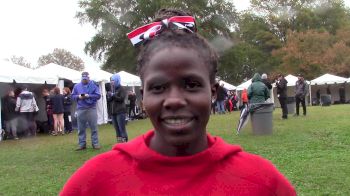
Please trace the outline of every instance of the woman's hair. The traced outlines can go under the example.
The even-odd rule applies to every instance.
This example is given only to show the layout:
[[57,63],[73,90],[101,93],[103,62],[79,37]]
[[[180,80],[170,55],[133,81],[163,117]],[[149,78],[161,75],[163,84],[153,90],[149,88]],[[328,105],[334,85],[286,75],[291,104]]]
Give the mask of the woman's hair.
[[64,87],[64,91],[68,94],[66,95],[70,95],[71,93],[71,92],[70,88],[66,87]]
[[[196,51],[201,59],[202,59],[209,70],[210,76],[210,82],[213,83],[215,82],[215,77],[217,70],[218,61],[218,57],[216,53],[206,40],[203,37],[196,33],[192,33],[185,30],[173,30],[168,28],[163,30],[160,34],[151,40],[146,42],[141,46],[140,51],[138,57],[138,72],[143,80],[143,72],[145,67],[149,61],[152,55],[154,55],[156,52],[166,48],[174,47],[178,47],[188,49],[192,49]],[[192,16],[187,12],[183,11],[174,9],[160,9],[156,15],[154,22],[160,21],[174,16]]]
[[54,87],[53,91],[55,95],[56,94],[60,94],[60,88],[58,87]]
[[10,95],[12,92],[15,93],[15,90],[12,88],[11,88],[7,90],[6,95]]

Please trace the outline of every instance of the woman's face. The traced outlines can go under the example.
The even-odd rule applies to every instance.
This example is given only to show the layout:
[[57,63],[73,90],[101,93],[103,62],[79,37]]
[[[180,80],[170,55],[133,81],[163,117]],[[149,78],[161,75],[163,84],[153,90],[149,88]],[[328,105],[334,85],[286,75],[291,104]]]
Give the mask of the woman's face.
[[206,138],[206,126],[209,119],[211,106],[211,98],[213,93],[216,93],[215,85],[210,83],[209,71],[208,67],[199,56],[197,52],[191,49],[172,47],[155,53],[150,59],[143,69],[143,102],[147,113],[155,129],[155,141],[163,147],[190,145],[203,142]]

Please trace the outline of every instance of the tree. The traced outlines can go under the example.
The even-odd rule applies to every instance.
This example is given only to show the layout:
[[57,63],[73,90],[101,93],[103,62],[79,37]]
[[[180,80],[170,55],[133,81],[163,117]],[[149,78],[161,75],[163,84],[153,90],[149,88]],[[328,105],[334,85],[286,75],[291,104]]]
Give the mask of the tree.
[[274,69],[270,67],[276,63],[270,62],[275,58],[270,58],[270,54],[265,53],[258,47],[245,42],[241,42],[236,45],[230,49],[223,54],[220,59],[220,64],[219,71],[218,75],[220,75],[222,79],[232,83],[241,83],[244,79],[248,79],[252,77],[256,72],[263,73],[263,72],[267,73]]
[[280,48],[282,44],[278,37],[270,30],[269,26],[263,18],[252,13],[247,12],[241,15],[238,23],[239,25],[236,29],[236,33],[231,37],[239,37],[234,39],[233,38],[235,44],[231,49],[227,50],[222,54],[221,53],[219,75],[225,80],[234,83],[241,83],[244,79],[251,78],[256,72],[265,73],[269,73],[275,69],[275,67],[279,65],[275,57],[271,57],[271,51]]
[[343,0],[252,0],[252,5],[254,9],[260,16],[264,16],[269,24],[271,29],[284,43],[288,40],[286,38],[288,30],[301,32],[313,29],[318,30],[324,30],[334,34],[339,28],[345,25],[349,25],[350,17],[349,11],[345,7]]
[[117,71],[124,70],[134,72],[136,71],[136,51],[132,46],[129,40],[127,39],[126,34],[136,28],[151,22],[155,12],[161,8],[168,7],[184,9],[194,13],[197,20],[198,29],[201,34],[207,38],[214,39],[217,35],[228,37],[236,21],[237,16],[233,4],[224,0],[190,0],[186,1],[174,0],[167,1],[163,0],[152,0],[154,1],[138,0],[123,1],[117,0],[80,0],[79,5],[83,10],[77,13],[77,18],[79,18],[81,23],[91,23],[98,31],[96,35],[85,45],[85,52],[97,59],[104,60],[103,69],[111,71]]
[[18,56],[20,57],[13,55],[10,60],[15,64],[23,66],[29,68],[31,68],[31,63],[28,62],[28,60],[27,62],[23,56]]
[[70,52],[65,50],[66,49],[61,49],[55,48],[53,52],[46,55],[41,56],[38,61],[38,65],[41,66],[51,63],[53,63],[66,67],[76,70],[81,71],[84,69],[84,64],[83,60],[79,57],[74,55]]
[[284,47],[274,51],[272,55],[281,57],[282,63],[279,67],[278,70],[284,73],[301,73],[309,79],[315,78],[315,77],[327,72],[346,77],[349,77],[350,71],[350,58],[348,54],[350,53],[350,28],[345,27],[338,30],[335,35],[328,32],[326,32],[311,30],[304,32],[293,32],[289,31],[288,36],[288,41]]

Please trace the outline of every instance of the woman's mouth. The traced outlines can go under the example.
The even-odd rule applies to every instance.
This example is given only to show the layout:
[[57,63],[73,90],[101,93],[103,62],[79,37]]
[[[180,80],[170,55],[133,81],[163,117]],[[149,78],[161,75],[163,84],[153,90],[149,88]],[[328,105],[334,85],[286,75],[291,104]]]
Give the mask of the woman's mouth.
[[173,126],[181,126],[185,125],[193,120],[193,118],[187,117],[175,117],[173,118],[167,118],[163,119],[163,122],[168,125]]

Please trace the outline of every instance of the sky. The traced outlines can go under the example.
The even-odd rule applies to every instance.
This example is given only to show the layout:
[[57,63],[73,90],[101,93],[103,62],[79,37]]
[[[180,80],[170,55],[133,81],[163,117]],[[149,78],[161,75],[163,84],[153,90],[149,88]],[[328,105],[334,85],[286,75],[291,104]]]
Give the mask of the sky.
[[[94,28],[89,24],[85,24],[81,25],[75,15],[79,9],[78,4],[78,0],[0,0],[0,60],[8,58],[14,55],[18,56],[22,56],[34,66],[37,66],[37,61],[39,57],[53,52],[54,48],[63,48],[80,57],[84,61],[86,66],[92,66],[99,67],[102,63],[96,61],[91,57],[84,53],[85,43],[89,41],[96,32]],[[241,11],[249,7],[249,0],[233,0],[237,10]],[[350,6],[350,0],[346,0],[346,5]]]

